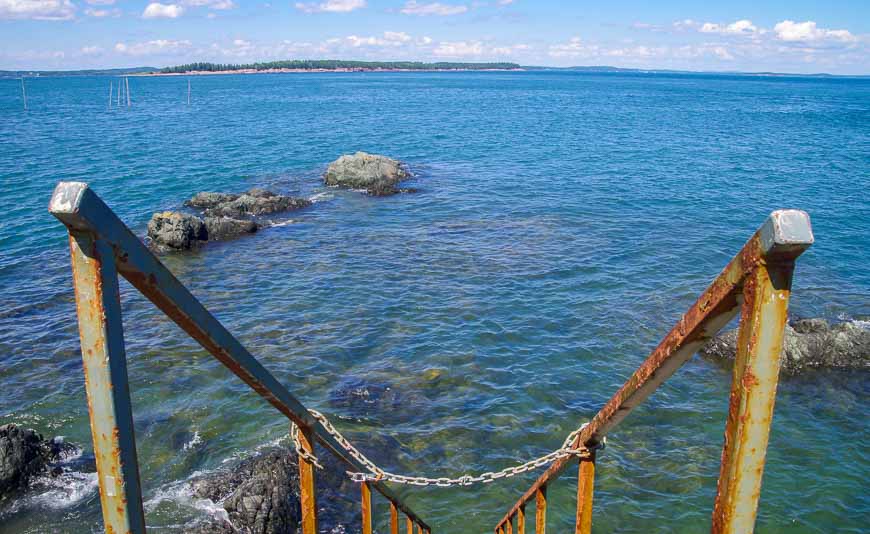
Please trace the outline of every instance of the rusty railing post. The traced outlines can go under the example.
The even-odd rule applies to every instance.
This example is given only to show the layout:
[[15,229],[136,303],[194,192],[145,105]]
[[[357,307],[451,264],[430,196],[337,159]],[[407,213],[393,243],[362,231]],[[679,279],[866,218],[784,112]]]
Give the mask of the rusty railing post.
[[412,519],[410,516],[406,516],[406,534],[414,534],[414,524]]
[[517,534],[525,534],[525,504],[519,507],[517,514]]
[[536,498],[536,515],[535,519],[536,529],[536,534],[546,534],[546,523],[547,501],[546,494],[547,490],[546,486],[541,486],[536,491],[535,500]]
[[390,501],[390,530],[391,534],[399,534],[399,521],[398,508],[394,502]]
[[712,533],[717,534],[751,533],[754,528],[780,366],[780,358],[795,258],[813,243],[813,237],[807,213],[795,210],[784,210],[772,213],[761,232],[761,239],[763,259],[747,277],[743,286],[743,299],[733,375],[717,493],[712,520]]
[[361,482],[361,501],[362,523],[362,534],[372,534],[372,520],[371,497],[371,490],[369,484],[366,482]]
[[[318,525],[315,482],[315,467],[312,462],[299,454],[298,457],[301,518],[301,534],[319,534]],[[311,429],[297,426],[299,444],[301,449],[309,454],[314,455],[314,437]]]
[[508,521],[504,524],[506,534],[513,534],[513,519],[512,517],[508,519]]
[[418,524],[417,525],[417,534],[424,534],[424,530],[422,525]]
[[78,233],[70,232],[69,238],[83,363],[91,426],[99,483],[104,528],[107,533],[145,533],[145,526],[128,381],[117,272],[112,249],[103,241],[86,232]]
[[591,534],[592,512],[594,481],[596,454],[595,450],[591,450],[588,457],[581,457],[579,461],[578,486],[577,493],[577,507],[575,527],[575,534]]

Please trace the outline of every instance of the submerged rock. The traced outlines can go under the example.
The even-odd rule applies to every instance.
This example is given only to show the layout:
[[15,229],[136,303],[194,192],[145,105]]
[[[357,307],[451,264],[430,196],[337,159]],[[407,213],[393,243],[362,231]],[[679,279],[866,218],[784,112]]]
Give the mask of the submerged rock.
[[[202,534],[213,534],[227,532],[240,532],[264,534],[298,533],[301,516],[299,500],[299,478],[296,452],[291,448],[280,447],[269,450],[242,461],[232,468],[196,478],[191,483],[194,496],[201,499],[208,499],[223,506],[228,515],[228,520],[213,519],[198,525],[190,531]],[[318,457],[325,469],[317,471],[317,494],[320,525],[328,532],[344,532],[346,526],[359,524],[359,514],[356,510],[356,500],[348,498],[356,495],[356,485],[349,481],[345,473],[346,467],[326,451],[320,450]]]
[[[811,368],[870,369],[870,332],[855,322],[847,322],[831,325],[823,318],[795,320],[786,326],[781,355],[781,368],[783,373],[792,374]],[[715,337],[700,351],[703,356],[719,360],[733,360],[736,354],[737,338],[737,330],[731,330]]]
[[243,220],[226,217],[206,217],[204,221],[207,231],[207,240],[212,241],[226,239],[256,232],[259,228],[259,224],[251,220]]
[[343,155],[328,166],[324,179],[326,185],[355,189],[365,189],[369,194],[379,196],[393,194],[407,190],[397,189],[397,184],[403,180],[410,178],[410,174],[402,163],[386,156],[369,154],[361,151],[351,155]]
[[188,206],[203,210],[206,216],[221,217],[233,217],[258,216],[303,208],[311,205],[311,201],[306,199],[281,195],[262,189],[254,188],[243,194],[236,194],[205,192],[198,193],[184,204]]
[[16,494],[26,489],[33,477],[50,471],[52,463],[61,459],[66,452],[75,447],[57,438],[50,440],[45,440],[42,435],[31,429],[25,429],[13,424],[0,425],[0,501]]

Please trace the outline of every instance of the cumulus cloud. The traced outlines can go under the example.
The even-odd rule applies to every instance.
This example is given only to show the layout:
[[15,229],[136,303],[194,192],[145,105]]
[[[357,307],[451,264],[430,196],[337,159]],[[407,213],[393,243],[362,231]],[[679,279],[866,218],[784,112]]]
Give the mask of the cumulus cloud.
[[142,18],[150,19],[157,18],[178,18],[184,13],[184,9],[182,6],[175,4],[164,4],[155,2],[148,4],[142,14]]
[[352,47],[357,48],[365,46],[374,47],[400,47],[412,41],[412,37],[404,32],[394,32],[386,31],[379,37],[360,37],[355,35],[347,36],[344,41]]
[[714,33],[722,35],[740,35],[749,36],[759,34],[759,28],[754,25],[751,20],[744,19],[728,24],[723,24],[707,22],[700,26],[699,31],[703,33]]
[[160,39],[145,42],[133,43],[128,44],[120,42],[115,45],[114,50],[118,53],[127,55],[138,56],[163,54],[180,52],[192,48],[192,43],[188,40],[172,40]]
[[85,10],[85,14],[91,17],[99,18],[114,17],[121,17],[121,9],[99,9],[87,8]]
[[452,42],[441,42],[434,48],[432,52],[435,56],[444,57],[457,57],[480,56],[484,54],[484,46],[482,42],[478,41],[456,41]]
[[774,25],[774,32],[779,40],[793,42],[807,42],[829,40],[844,42],[852,42],[857,41],[857,38],[847,30],[834,30],[818,28],[816,22],[812,21],[799,22],[795,22],[791,20],[785,20]]
[[430,3],[419,3],[415,0],[408,0],[400,10],[402,14],[425,16],[429,15],[446,16],[461,14],[468,12],[468,7],[464,5],[443,4],[438,2]]
[[327,0],[326,2],[318,3],[296,3],[295,8],[306,13],[330,12],[337,13],[344,13],[367,7],[367,0]]
[[0,0],[0,19],[67,20],[75,18],[75,6],[68,0]]

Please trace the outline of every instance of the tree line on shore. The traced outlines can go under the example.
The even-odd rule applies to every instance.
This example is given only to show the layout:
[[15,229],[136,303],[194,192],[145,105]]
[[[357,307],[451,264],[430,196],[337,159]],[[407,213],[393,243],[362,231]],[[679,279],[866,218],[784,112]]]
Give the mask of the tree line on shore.
[[499,70],[521,69],[520,64],[505,62],[477,63],[445,62],[428,63],[424,62],[378,62],[334,60],[285,60],[279,61],[244,64],[223,64],[207,62],[199,62],[163,68],[158,72],[165,73],[210,72],[248,70],[276,70],[283,69],[306,70],[340,70],[349,69],[372,70]]

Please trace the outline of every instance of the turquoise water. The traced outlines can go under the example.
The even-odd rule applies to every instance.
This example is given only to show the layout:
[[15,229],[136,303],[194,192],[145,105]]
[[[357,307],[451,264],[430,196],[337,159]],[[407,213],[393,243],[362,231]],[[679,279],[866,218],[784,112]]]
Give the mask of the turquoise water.
[[[566,434],[595,413],[774,208],[796,207],[811,213],[817,244],[799,260],[791,311],[833,320],[870,317],[870,236],[870,80],[851,79],[549,73],[379,73],[194,77],[190,108],[185,77],[131,78],[132,109],[106,109],[109,78],[29,79],[29,111],[23,113],[18,80],[0,80],[0,422],[16,421],[87,446],[90,442],[65,231],[45,210],[53,185],[60,180],[86,181],[141,235],[152,211],[175,208],[198,190],[239,191],[256,185],[314,198],[319,202],[258,235],[164,258],[170,268],[272,372],[308,405],[326,412],[362,449],[391,471],[447,476],[504,467],[557,448]],[[174,489],[192,473],[214,469],[286,434],[287,421],[201,350],[125,283],[121,287],[136,428],[149,525],[175,533],[205,512]],[[709,532],[730,379],[728,370],[695,358],[619,427],[599,461],[595,503],[595,532]],[[818,372],[781,381],[760,507],[758,532],[862,532],[870,521],[869,382],[865,373]],[[482,487],[397,490],[439,532],[488,532],[535,476],[526,476]],[[87,532],[101,528],[93,476],[83,475],[4,514],[0,530],[14,532]],[[322,187],[318,176],[337,155],[361,149],[408,161],[420,192],[378,199]],[[550,523],[554,533],[571,529],[576,476],[571,469],[551,491]],[[339,392],[360,384],[390,391],[375,402],[347,403]],[[378,502],[381,532],[388,511]]]

